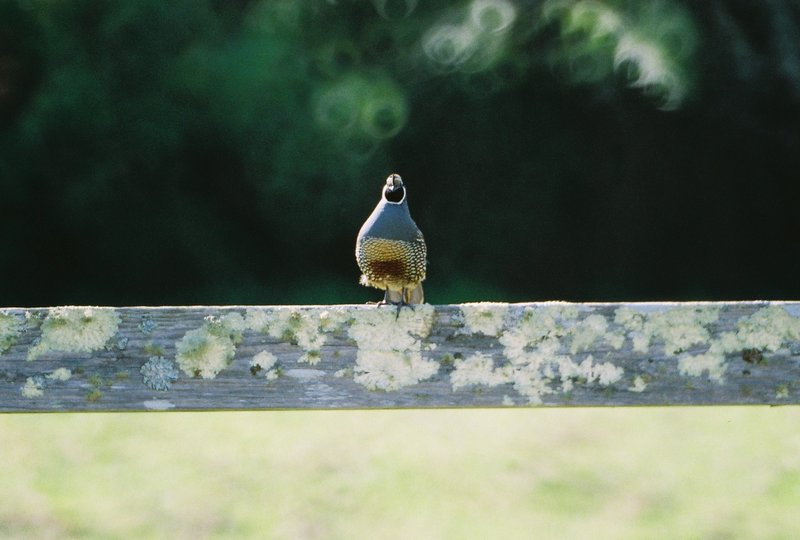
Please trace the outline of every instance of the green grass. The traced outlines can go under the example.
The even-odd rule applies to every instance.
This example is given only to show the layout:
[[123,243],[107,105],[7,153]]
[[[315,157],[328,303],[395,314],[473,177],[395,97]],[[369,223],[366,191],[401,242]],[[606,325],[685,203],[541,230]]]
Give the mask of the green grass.
[[368,539],[691,538],[800,538],[800,408],[726,408],[457,410],[405,411],[0,415],[0,538],[185,538]]

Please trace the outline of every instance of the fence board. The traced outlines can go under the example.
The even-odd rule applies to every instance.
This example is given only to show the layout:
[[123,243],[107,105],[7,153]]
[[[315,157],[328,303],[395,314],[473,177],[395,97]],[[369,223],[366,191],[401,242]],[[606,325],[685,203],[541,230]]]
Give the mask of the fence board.
[[393,307],[333,305],[327,306],[64,307],[0,309],[0,412],[60,411],[451,407],[675,405],[702,404],[792,404],[800,402],[800,302],[644,303],[600,303],[580,304],[552,302],[523,304],[484,303],[403,308],[398,317]]

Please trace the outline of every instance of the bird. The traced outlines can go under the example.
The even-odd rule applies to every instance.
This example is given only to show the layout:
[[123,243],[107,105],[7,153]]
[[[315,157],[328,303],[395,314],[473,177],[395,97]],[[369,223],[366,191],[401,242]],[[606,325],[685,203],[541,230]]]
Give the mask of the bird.
[[398,306],[398,317],[401,306],[424,303],[424,294],[421,282],[426,278],[427,247],[422,233],[411,217],[408,206],[406,188],[399,174],[393,173],[388,176],[381,192],[381,199],[358,233],[355,253],[358,266],[361,271],[360,284],[380,289],[385,292],[384,299],[379,305],[391,304]]

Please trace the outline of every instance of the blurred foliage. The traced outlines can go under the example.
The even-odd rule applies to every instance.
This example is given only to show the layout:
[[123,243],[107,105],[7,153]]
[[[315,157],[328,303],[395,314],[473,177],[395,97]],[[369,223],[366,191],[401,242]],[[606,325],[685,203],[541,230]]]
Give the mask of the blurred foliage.
[[380,184],[390,171],[400,172],[409,186],[411,211],[429,243],[428,301],[437,303],[469,300],[798,298],[800,258],[795,247],[800,156],[800,6],[791,2],[752,3],[600,0],[462,0],[458,2],[405,0],[137,0],[0,0],[0,301],[1,305],[364,302],[381,294],[358,286],[353,250],[356,231],[378,200]]
[[0,535],[5,539],[236,539],[427,540],[522,539],[670,540],[677,539],[791,539],[800,536],[797,508],[800,497],[800,410],[796,407],[669,407],[601,408],[543,408],[539,409],[311,411],[139,414],[0,414],[0,478]]

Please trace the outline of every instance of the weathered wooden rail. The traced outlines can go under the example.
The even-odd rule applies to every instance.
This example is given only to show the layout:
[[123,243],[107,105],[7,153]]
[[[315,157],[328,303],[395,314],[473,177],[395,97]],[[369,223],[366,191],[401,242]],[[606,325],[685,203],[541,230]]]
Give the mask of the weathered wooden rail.
[[396,313],[395,308],[370,306],[76,307],[0,309],[0,412],[63,411],[436,407],[491,407],[549,405],[797,404],[800,400],[800,302],[769,302],[578,304],[554,302],[530,304],[485,303],[437,306],[423,305]]

